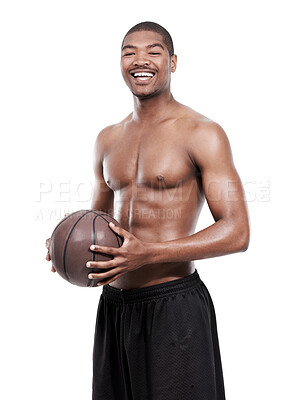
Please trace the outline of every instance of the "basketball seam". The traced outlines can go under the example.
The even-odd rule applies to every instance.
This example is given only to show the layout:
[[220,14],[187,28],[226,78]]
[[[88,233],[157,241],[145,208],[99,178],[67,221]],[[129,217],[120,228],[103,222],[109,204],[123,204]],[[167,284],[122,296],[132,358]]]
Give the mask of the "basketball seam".
[[[96,216],[93,221],[93,226],[94,228],[95,227],[94,223],[95,223],[96,218],[100,217],[105,221],[108,223],[110,222],[99,213],[93,210],[90,211],[94,214],[96,214]],[[118,247],[122,247],[121,246],[119,239],[119,235],[115,232],[113,232],[115,235],[118,245]],[[106,215],[110,215],[109,214],[102,212],[100,212]],[[93,227],[94,230],[94,241],[95,239],[95,230]],[[95,261],[95,260],[96,259],[92,260]],[[94,284],[90,285],[93,286],[93,285]],[[95,245],[95,240],[94,243]]]
[[[118,247],[121,247],[121,245],[118,238],[119,235],[115,232],[113,230],[113,232],[115,235],[118,245]],[[109,221],[104,218],[100,215],[99,216],[107,222],[109,223]]]
[[[110,222],[100,214],[99,214],[96,212],[92,210],[92,212],[98,216],[99,216],[103,219],[108,223]],[[115,232],[113,233],[115,234],[118,245],[118,247],[121,247],[121,245],[118,238],[119,235]],[[105,212],[104,214],[106,214]]]
[[[93,220],[92,223],[93,221],[93,244],[96,244],[96,237],[95,222],[98,217],[98,215],[96,215]],[[89,279],[88,280],[87,287],[93,287],[94,285],[94,281]],[[95,252],[92,252],[92,261],[95,261]]]
[[[66,265],[65,261],[66,253],[68,242],[75,227],[78,223],[83,217],[91,212],[92,211],[88,211],[85,213],[76,221],[71,229],[69,234],[66,240],[65,247],[64,246],[63,262],[64,272],[66,277],[68,281],[68,282],[72,283],[71,282],[68,276],[66,269]],[[84,211],[83,209],[82,211]]]
[[62,223],[69,217],[79,212],[86,211],[84,210],[78,210],[80,211],[76,211],[70,214],[61,220],[55,228],[51,236],[50,240],[50,242],[53,237],[55,232]]

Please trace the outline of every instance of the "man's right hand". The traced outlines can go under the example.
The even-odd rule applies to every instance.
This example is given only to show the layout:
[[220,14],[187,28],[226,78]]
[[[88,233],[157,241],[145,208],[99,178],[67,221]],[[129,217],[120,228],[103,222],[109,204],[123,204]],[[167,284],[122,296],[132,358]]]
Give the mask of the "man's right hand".
[[[51,259],[49,251],[49,246],[50,238],[49,238],[47,239],[46,240],[46,244],[47,252],[46,259],[47,261],[51,261]],[[53,265],[52,264],[51,270],[52,272],[56,272],[56,271]]]
[[[47,239],[46,240],[46,244],[47,252],[46,259],[47,261],[51,261],[51,259],[49,251],[49,246],[50,238],[49,238]],[[56,270],[54,266],[52,264],[51,270],[52,272],[56,272]],[[64,216],[64,218],[68,216],[69,215],[71,214],[69,213],[65,213]]]

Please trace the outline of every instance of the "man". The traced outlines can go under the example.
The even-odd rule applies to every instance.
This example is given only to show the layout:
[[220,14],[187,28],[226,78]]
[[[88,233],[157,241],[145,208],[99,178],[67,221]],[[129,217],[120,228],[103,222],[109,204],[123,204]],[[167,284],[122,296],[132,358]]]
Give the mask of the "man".
[[[93,356],[93,400],[225,400],[224,386],[215,315],[212,300],[194,265],[194,260],[218,256],[247,250],[249,240],[248,216],[242,184],[233,163],[229,141],[219,125],[175,100],[170,91],[171,73],[175,73],[177,62],[171,37],[165,29],[156,23],[146,22],[136,25],[127,32],[122,44],[121,69],[124,80],[133,94],[134,111],[119,123],[103,129],[97,137],[94,155],[95,184],[92,207],[112,214],[120,223],[122,227],[111,225],[111,229],[125,239],[120,249],[96,246],[90,250],[113,255],[113,260],[105,262],[88,262],[88,267],[100,268],[102,272],[89,275],[103,286],[97,314]],[[205,197],[216,223],[198,232],[193,233],[204,202]]]

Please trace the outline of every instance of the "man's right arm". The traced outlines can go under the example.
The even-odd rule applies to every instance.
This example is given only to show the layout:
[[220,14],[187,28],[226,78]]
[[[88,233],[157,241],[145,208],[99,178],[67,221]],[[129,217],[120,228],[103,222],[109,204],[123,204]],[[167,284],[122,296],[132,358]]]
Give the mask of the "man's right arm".
[[95,180],[92,198],[91,208],[103,211],[113,216],[113,208],[114,194],[112,190],[108,187],[105,181],[103,174],[103,159],[105,152],[105,146],[104,131],[105,130],[101,131],[96,140],[94,148],[93,164]]

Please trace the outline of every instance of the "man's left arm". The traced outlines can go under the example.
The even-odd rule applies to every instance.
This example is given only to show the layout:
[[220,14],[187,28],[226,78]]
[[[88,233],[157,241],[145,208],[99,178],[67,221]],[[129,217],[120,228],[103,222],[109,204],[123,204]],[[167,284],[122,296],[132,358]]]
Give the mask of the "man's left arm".
[[180,239],[154,244],[150,247],[152,262],[188,261],[219,256],[247,250],[249,242],[249,220],[243,187],[240,178],[234,165],[230,144],[226,135],[222,128],[215,123],[209,122],[195,132],[188,150],[190,156],[199,169],[201,174],[203,191],[209,207],[215,222],[210,226],[190,236]]

